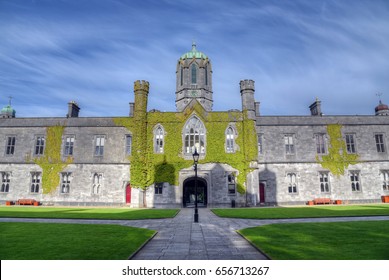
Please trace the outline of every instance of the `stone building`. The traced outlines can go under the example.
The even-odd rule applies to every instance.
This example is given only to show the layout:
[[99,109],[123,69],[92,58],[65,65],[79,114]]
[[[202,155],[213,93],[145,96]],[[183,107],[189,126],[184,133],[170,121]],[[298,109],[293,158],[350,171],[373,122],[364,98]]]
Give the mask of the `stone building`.
[[66,117],[50,118],[18,118],[10,103],[2,109],[0,121],[0,198],[1,202],[23,198],[33,198],[47,205],[128,205],[132,207],[191,207],[194,203],[195,176],[192,155],[195,149],[200,155],[198,170],[198,201],[200,206],[211,207],[278,205],[305,204],[308,200],[323,197],[350,203],[379,202],[382,195],[389,195],[389,168],[387,138],[389,134],[389,110],[387,105],[380,103],[375,109],[375,115],[365,116],[327,116],[322,113],[321,102],[317,99],[309,108],[311,114],[304,116],[264,116],[260,114],[260,103],[254,100],[255,85],[253,80],[240,80],[241,109],[218,112],[213,111],[212,70],[211,60],[193,44],[192,49],[178,59],[176,71],[176,112],[161,112],[157,110],[147,110],[149,82],[137,80],[134,84],[134,102],[130,103],[129,117],[79,117],[80,108],[74,100],[68,104],[68,113]]

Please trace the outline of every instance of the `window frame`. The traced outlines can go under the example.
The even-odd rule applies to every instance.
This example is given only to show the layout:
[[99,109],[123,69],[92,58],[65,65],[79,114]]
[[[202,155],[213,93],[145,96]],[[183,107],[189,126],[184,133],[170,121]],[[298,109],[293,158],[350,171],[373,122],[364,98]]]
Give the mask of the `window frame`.
[[204,124],[198,116],[193,115],[188,119],[183,128],[183,147],[185,156],[192,156],[193,152],[194,152],[193,148],[195,147],[200,156],[204,156],[206,153],[206,129]]
[[[386,153],[385,137],[384,133],[375,133],[375,135],[374,135],[376,147],[377,153]],[[379,138],[376,137],[381,137],[381,139]],[[379,140],[381,141],[376,141]]]
[[225,133],[225,149],[226,153],[234,153],[236,152],[235,145],[235,134],[236,134],[234,129],[230,126],[228,126]]
[[284,136],[285,154],[288,155],[295,155],[295,149],[294,138],[295,138],[294,134],[285,134]]
[[361,177],[361,172],[358,170],[350,170],[349,172],[350,184],[352,193],[357,193],[362,192]]
[[[30,175],[31,175],[30,186],[30,193],[33,194],[39,194],[40,192],[42,180],[42,172],[31,172]],[[36,179],[33,178],[36,177]]]
[[154,186],[154,194],[157,195],[162,195],[163,193],[163,183],[155,183]]
[[[74,148],[75,136],[73,135],[65,135],[64,138],[64,146],[63,155],[67,157],[75,155],[74,154]],[[68,142],[68,139],[70,139],[70,142]]]
[[227,189],[228,195],[236,195],[236,176],[235,172],[232,172],[227,175]]
[[[43,156],[45,151],[46,141],[46,137],[43,135],[37,135],[35,136],[34,147],[34,156]],[[43,140],[43,145],[42,143]]]
[[5,171],[1,171],[0,174],[0,184],[1,182],[0,189],[0,193],[8,193],[10,192],[11,184],[11,172]]
[[198,68],[196,64],[197,63],[192,63],[190,67],[191,67],[191,85],[197,85],[198,76],[197,72],[198,74]]
[[65,194],[65,195],[70,193],[71,187],[71,179],[72,173],[70,172],[61,172],[61,177],[60,192],[61,194]]
[[102,157],[104,156],[105,144],[106,140],[106,136],[104,135],[95,135],[94,138],[94,157]]
[[[14,135],[8,135],[6,136],[5,151],[5,156],[6,156],[10,157],[15,155],[16,140],[16,136]],[[10,144],[10,140],[12,141]],[[13,141],[11,140],[12,138],[13,140]]]
[[356,144],[356,138],[355,133],[346,133],[345,136],[346,150],[348,154],[355,154],[357,153]]
[[264,154],[263,145],[264,135],[263,133],[259,133],[258,135],[257,133],[257,143],[258,155],[262,155]]
[[319,175],[320,193],[325,194],[327,194],[331,193],[330,177],[330,173],[327,171],[321,171],[320,170]]
[[[125,137],[125,152],[126,156],[131,156],[132,152],[132,135],[130,134],[126,134]],[[127,140],[131,139],[130,140],[130,141]]]
[[164,152],[165,137],[165,133],[164,129],[162,125],[157,125],[155,129],[154,130],[154,153],[159,154],[163,154]]
[[320,155],[324,155],[327,154],[327,150],[326,135],[325,133],[319,133],[315,134],[316,154]]
[[389,192],[389,170],[380,170],[381,179],[382,185],[382,190],[385,192]]
[[[288,194],[293,194],[291,195],[298,194],[298,173],[296,172],[288,172],[287,171],[286,176],[288,187]],[[293,179],[294,177],[294,181]]]
[[[91,188],[92,195],[99,195],[101,194],[101,190],[103,183],[103,173],[95,172],[93,173],[92,174],[92,190]],[[95,180],[97,177],[97,183]]]

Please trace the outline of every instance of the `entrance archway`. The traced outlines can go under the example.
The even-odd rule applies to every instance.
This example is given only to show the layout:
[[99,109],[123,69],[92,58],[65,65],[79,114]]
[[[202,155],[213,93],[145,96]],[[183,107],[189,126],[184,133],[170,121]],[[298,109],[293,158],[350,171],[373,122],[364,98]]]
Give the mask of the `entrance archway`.
[[[183,184],[183,207],[194,207],[195,201],[195,179],[196,178],[193,177],[186,179]],[[200,178],[197,178],[197,192],[198,196],[197,197],[198,207],[206,207],[207,205],[207,183],[204,179]]]

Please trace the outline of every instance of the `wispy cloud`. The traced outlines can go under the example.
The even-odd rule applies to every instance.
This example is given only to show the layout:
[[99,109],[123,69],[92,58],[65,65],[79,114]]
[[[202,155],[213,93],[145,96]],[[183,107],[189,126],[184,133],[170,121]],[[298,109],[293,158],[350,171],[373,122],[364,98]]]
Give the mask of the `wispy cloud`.
[[384,93],[383,100],[389,102],[389,61],[385,58],[389,57],[389,5],[387,1],[311,1],[305,0],[285,2],[261,1],[193,1],[76,1],[64,1],[0,1],[0,105],[7,103],[7,96],[13,95],[17,116],[61,116],[66,114],[66,103],[71,100],[77,100],[81,107],[83,116],[111,116],[128,114],[128,102],[133,100],[132,88],[134,80],[143,79],[150,81],[149,109],[154,108],[164,111],[175,111],[175,75],[177,59],[191,47],[192,40],[196,40],[199,48],[210,57],[213,65],[214,110],[226,110],[240,107],[239,80],[253,78],[256,82],[256,99],[261,102],[262,114],[283,115],[308,114],[308,105],[317,97],[323,101],[323,109],[326,114],[373,114],[374,106],[379,102],[374,93],[379,91]]

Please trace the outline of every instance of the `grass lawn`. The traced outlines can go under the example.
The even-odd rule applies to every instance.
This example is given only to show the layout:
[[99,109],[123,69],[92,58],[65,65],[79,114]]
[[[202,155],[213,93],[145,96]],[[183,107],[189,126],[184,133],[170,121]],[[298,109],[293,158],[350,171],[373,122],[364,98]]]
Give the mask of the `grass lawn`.
[[153,235],[155,231],[144,229],[115,225],[67,224],[29,223],[9,223],[5,222],[0,224],[0,259],[5,260],[114,260],[125,260]]
[[367,221],[364,222],[313,223],[277,224],[245,229],[238,231],[254,244],[273,259],[284,260],[389,260],[389,221]]
[[370,205],[342,205],[324,206],[290,207],[259,208],[223,209],[211,209],[215,214],[221,217],[257,219],[274,219],[297,218],[306,218],[329,217],[367,216],[389,216],[389,204],[372,204]]
[[23,206],[4,206],[0,208],[0,217],[29,218],[51,218],[92,219],[122,220],[150,219],[169,218],[175,217],[179,210],[175,209],[139,209],[117,208],[80,208],[72,207],[66,208]]

